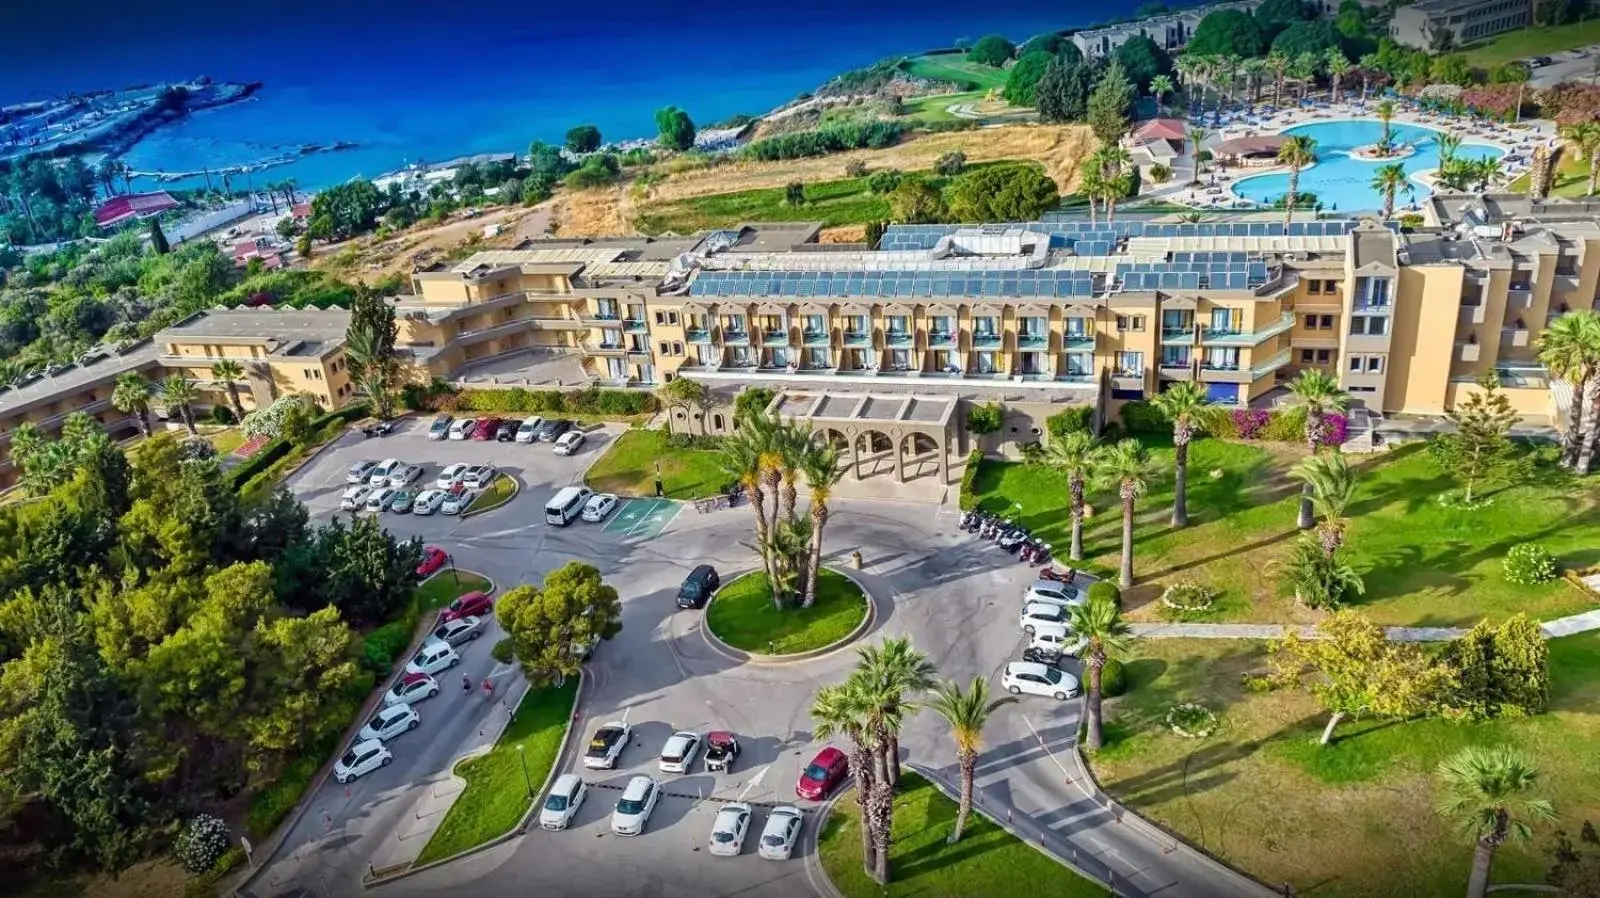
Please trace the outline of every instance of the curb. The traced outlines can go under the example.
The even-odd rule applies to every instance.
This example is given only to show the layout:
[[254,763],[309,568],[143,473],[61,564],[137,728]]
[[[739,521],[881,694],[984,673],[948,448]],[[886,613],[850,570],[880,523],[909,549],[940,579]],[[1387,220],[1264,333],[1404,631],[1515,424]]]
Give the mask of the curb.
[[[794,654],[772,655],[744,651],[727,644],[713,633],[707,621],[707,615],[717,596],[708,601],[701,619],[700,631],[709,647],[728,658],[741,662],[767,666],[778,666],[815,660],[835,653],[851,645],[869,630],[877,621],[877,598],[857,576],[835,568],[823,566],[828,570],[843,576],[857,586],[866,600],[866,610],[860,623],[846,636],[823,647]],[[751,570],[740,574],[731,579],[730,583],[743,577],[758,572]]]
[[514,485],[511,494],[502,501],[492,506],[474,510],[470,509],[460,514],[459,518],[464,519],[473,517],[502,509],[519,495],[522,488],[520,480],[511,474],[503,474]]
[[815,891],[827,898],[845,898],[832,882],[821,859],[821,835],[836,803],[844,796],[851,793],[854,788],[853,777],[849,779],[851,790],[840,788],[835,791],[817,812],[812,837],[813,852],[806,858],[807,877]]
[[[260,873],[266,870],[276,858],[283,841],[311,808],[315,794],[321,790],[331,775],[333,763],[339,755],[336,748],[336,753],[325,759],[290,815],[281,821],[263,844],[272,846],[254,866],[249,867],[245,878],[232,888],[220,890],[237,896],[251,885]],[[395,671],[383,679],[363,702],[351,727],[342,733],[338,745],[348,744],[365,720],[369,718],[386,692],[404,671],[403,665],[397,663]],[[433,619],[427,620],[425,613],[419,613],[416,627],[403,657],[415,654],[430,633],[438,618],[439,612],[435,610]],[[492,579],[478,572],[456,567],[457,573],[469,573],[484,578],[488,585],[484,592],[493,596],[498,586]],[[419,587],[447,571],[441,569],[418,583]]]
[[[550,770],[530,801],[529,807],[517,824],[505,833],[446,857],[418,866],[409,866],[402,870],[373,878],[363,876],[361,884],[364,889],[378,888],[423,872],[446,865],[497,846],[526,833],[530,821],[540,808],[540,799],[560,773],[572,738],[587,679],[586,670],[580,670],[567,727]],[[481,752],[465,754],[451,763],[451,776],[455,778],[454,768],[462,762],[486,754],[493,749],[512,721],[508,718],[496,740]],[[524,680],[525,687],[517,702],[518,707],[533,687]]]

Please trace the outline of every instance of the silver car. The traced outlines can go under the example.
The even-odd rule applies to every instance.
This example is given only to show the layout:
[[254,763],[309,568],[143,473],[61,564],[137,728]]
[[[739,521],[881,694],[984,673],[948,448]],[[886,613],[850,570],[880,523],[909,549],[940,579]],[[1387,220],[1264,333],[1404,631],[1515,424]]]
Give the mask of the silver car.
[[445,491],[436,489],[423,490],[416,496],[411,505],[412,514],[420,516],[430,515],[437,511],[448,495]]
[[394,471],[388,478],[388,485],[397,488],[404,487],[417,480],[423,473],[422,466],[413,464],[405,464]]
[[463,618],[458,618],[441,624],[434,630],[432,635],[434,639],[455,646],[477,639],[482,635],[485,628],[485,622],[479,616],[470,616]]

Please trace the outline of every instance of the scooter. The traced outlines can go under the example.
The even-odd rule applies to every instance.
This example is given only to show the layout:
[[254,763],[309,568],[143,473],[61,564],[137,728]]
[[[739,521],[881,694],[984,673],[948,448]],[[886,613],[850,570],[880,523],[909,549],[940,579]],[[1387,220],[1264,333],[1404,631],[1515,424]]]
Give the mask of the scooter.
[[984,520],[978,532],[980,538],[988,540],[993,540],[997,534],[1002,522],[992,516]]
[[1040,579],[1063,583],[1071,583],[1076,573],[1074,569],[1068,568],[1064,571],[1056,571],[1053,567],[1048,564],[1049,559],[1046,559],[1046,565],[1039,570],[1038,575]]
[[1035,542],[1031,541],[1024,541],[1018,550],[1019,561],[1025,564],[1032,564],[1035,547]]
[[997,541],[1000,548],[1009,552],[1014,551],[1030,539],[1031,535],[1026,528],[1019,526],[1003,536]]
[[1031,662],[1055,666],[1061,659],[1062,654],[1054,649],[1031,646],[1023,650],[1023,660]]
[[961,531],[970,532],[974,523],[978,520],[979,512],[976,509],[965,512],[960,520],[958,527]]
[[1035,564],[1048,565],[1052,558],[1052,548],[1050,544],[1041,542],[1036,543],[1031,561]]

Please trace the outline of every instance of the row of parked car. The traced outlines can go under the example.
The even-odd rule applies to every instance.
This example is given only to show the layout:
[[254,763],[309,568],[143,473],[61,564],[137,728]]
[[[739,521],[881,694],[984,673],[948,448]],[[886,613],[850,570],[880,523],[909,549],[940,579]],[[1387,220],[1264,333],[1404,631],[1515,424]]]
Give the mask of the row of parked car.
[[425,474],[425,467],[391,458],[380,462],[368,461],[357,462],[348,469],[346,479],[349,486],[340,498],[340,509],[354,511],[410,513],[418,515],[430,515],[437,511],[447,515],[459,514],[467,509],[480,492],[493,483],[502,473],[495,465],[458,463],[447,465],[429,487],[421,487],[416,484]]
[[404,671],[384,697],[384,702],[358,734],[356,740],[334,766],[333,776],[341,785],[393,762],[393,755],[388,743],[420,726],[421,716],[413,705],[439,694],[440,688],[436,675],[456,666],[462,660],[457,648],[480,638],[493,611],[493,600],[483,592],[469,592],[456,599],[441,614],[436,628],[405,667]]
[[1066,657],[1077,656],[1084,648],[1087,642],[1071,630],[1068,621],[1068,608],[1087,602],[1087,592],[1075,584],[1055,579],[1040,579],[1030,586],[1023,597],[1019,623],[1028,640],[1022,660],[1008,663],[1001,676],[1001,685],[1014,695],[1026,693],[1066,700],[1078,694],[1080,687],[1079,679],[1058,666]]
[[522,419],[493,417],[475,418],[456,418],[447,414],[440,414],[430,425],[428,435],[431,440],[466,440],[510,442],[529,444],[539,442],[554,442],[557,454],[570,455],[585,442],[584,433],[574,429],[574,422],[567,419],[545,419],[538,415]]

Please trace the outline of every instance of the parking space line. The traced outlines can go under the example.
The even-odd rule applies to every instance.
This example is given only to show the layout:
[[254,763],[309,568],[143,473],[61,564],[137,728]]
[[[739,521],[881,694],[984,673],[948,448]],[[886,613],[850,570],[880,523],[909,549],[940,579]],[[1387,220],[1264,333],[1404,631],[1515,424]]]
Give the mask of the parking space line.
[[648,500],[627,499],[618,509],[604,527],[602,532],[617,533],[631,529],[644,514],[647,509],[640,508],[640,504]]
[[646,500],[649,504],[638,522],[628,531],[627,536],[632,537],[652,538],[660,534],[681,509],[681,504],[665,499]]

